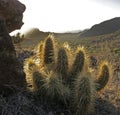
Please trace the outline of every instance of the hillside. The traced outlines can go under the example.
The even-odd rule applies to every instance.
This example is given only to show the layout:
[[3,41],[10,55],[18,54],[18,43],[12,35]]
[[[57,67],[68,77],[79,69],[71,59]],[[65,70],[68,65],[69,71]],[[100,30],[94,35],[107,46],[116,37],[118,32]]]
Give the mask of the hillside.
[[39,42],[41,40],[48,36],[49,32],[45,32],[41,31],[37,28],[32,28],[30,29],[26,32],[24,34],[24,40],[19,44],[24,48],[32,48],[36,46]]
[[[96,66],[93,66],[92,71],[98,72],[97,69],[99,63],[101,63],[101,60],[107,60],[110,64],[111,67],[112,65],[112,70],[111,77],[107,86],[103,91],[101,91],[95,103],[95,114],[93,115],[119,115],[120,111],[120,89],[119,85],[120,83],[119,76],[120,72],[115,73],[117,72],[116,71],[120,65],[120,30],[110,34],[92,37],[87,37],[83,39],[79,39],[80,33],[54,33],[55,38],[60,42],[68,41],[70,44],[70,46],[75,48],[76,47],[79,45],[80,45],[84,46],[87,52],[88,55],[89,53],[89,56],[93,56],[97,61]],[[29,48],[34,48],[35,44],[32,44],[36,42],[36,46],[47,34],[43,32],[42,33],[34,38],[26,38],[21,44],[21,46],[23,50],[23,51],[21,54],[18,50],[19,58],[23,60],[23,61],[31,55],[32,54],[28,53],[33,51],[31,50],[28,51]],[[70,115],[67,113],[65,113],[65,111],[60,110],[60,106],[59,108],[58,106],[56,110],[56,105],[52,106],[49,107],[48,103],[44,105],[43,106],[42,110],[46,112],[46,107],[48,112],[50,111],[54,112],[55,111],[59,111],[63,113],[65,114],[63,115]],[[24,48],[26,43],[27,51],[26,53],[24,49]],[[42,102],[40,102],[37,100],[35,100],[37,104],[37,102],[41,105]],[[34,107],[38,107],[38,106],[34,104],[33,103]],[[31,87],[31,84],[28,84],[29,87]],[[32,99],[33,98],[29,98],[30,102]],[[29,105],[32,105],[30,104],[26,106],[29,108]],[[29,82],[32,79],[28,79]],[[58,114],[56,115],[61,115],[62,114]],[[29,42],[29,46],[28,44]],[[54,108],[55,106],[55,110]],[[32,111],[34,111],[33,109]],[[53,114],[55,115],[57,114]],[[34,41],[35,39],[35,42]],[[21,52],[21,49],[20,50]]]
[[120,17],[116,17],[116,18],[111,19],[100,23],[93,26],[88,30],[81,34],[80,37],[89,37],[103,35],[112,33],[120,29]]
[[[90,64],[93,62],[95,66],[91,66],[93,71],[95,72],[95,76],[98,71],[97,69],[99,68],[98,66],[101,62],[102,61],[107,60],[110,64],[111,70],[111,74],[109,82],[105,88],[101,91],[96,99],[95,106],[95,114],[90,114],[93,115],[119,115],[120,111],[120,86],[119,88],[120,80],[119,76],[120,74],[120,69],[119,71],[120,63],[120,28],[119,30],[109,34],[96,36],[83,38],[83,39],[79,37],[81,33],[52,33],[54,36],[59,42],[59,44],[66,41],[69,42],[71,48],[73,48],[73,49],[79,45],[81,45],[85,47],[86,53],[91,57],[87,59],[91,59],[92,56],[94,60],[90,60]],[[25,60],[31,56],[35,59],[36,59],[35,54],[38,53],[38,47],[35,47],[42,40],[50,33],[48,32],[43,32],[36,28],[32,29],[26,33],[25,34],[25,38],[21,43],[16,45],[20,45],[16,51],[19,59],[23,64]],[[33,97],[31,96],[28,98],[25,97],[27,103],[29,99],[29,104],[26,105],[27,111],[28,112],[32,112],[34,111],[42,114],[43,115],[47,113],[48,115],[52,110],[52,114],[57,113],[57,115],[61,115],[63,113],[64,115],[68,115],[70,114],[65,112],[67,112],[64,106],[62,106],[63,108],[56,106],[53,102],[53,105],[49,105],[49,103],[43,103],[43,98],[39,97],[41,98],[40,102],[33,94]],[[32,86],[29,81],[31,81],[31,77],[27,78],[28,88],[31,88]],[[17,104],[22,105],[22,101],[18,101],[16,96],[12,99],[17,99],[15,100]],[[36,111],[36,108],[40,106],[40,110],[41,112],[41,108],[43,112],[44,113]],[[23,99],[24,95],[22,94]],[[29,96],[27,93],[25,94]],[[30,100],[34,100],[34,102],[32,101]],[[38,114],[34,113],[32,114],[34,114]],[[35,49],[33,50],[30,49]]]
[[[52,34],[54,34],[55,37],[62,42],[63,41],[68,41],[72,43],[76,41],[78,40],[76,39],[80,39],[81,41],[81,39],[86,37],[88,38],[98,36],[103,36],[104,39],[104,36],[108,35],[109,37],[109,34],[113,34],[114,33],[120,29],[120,17],[116,17],[118,18],[115,18],[102,22],[99,24],[97,24],[91,27],[91,29],[87,29],[83,31],[77,31],[79,32],[74,31],[76,32],[72,31],[63,33],[54,33],[52,31]],[[24,47],[33,47],[38,44],[40,40],[45,39],[43,38],[47,37],[48,34],[50,34],[50,32],[45,32],[41,31],[37,28],[31,28],[31,29],[27,31],[24,35],[25,35],[25,39],[23,40],[21,44],[23,48]],[[97,37],[96,40],[98,39]]]
[[28,39],[37,37],[47,33],[47,32],[40,31],[38,28],[30,28],[29,30],[24,33],[25,39]]
[[[119,59],[120,55],[120,48],[119,50],[120,44],[120,29],[117,31],[109,34],[96,36],[83,38],[83,39],[79,37],[81,33],[80,32],[78,33],[52,33],[59,42],[67,42],[65,41],[69,42],[69,44],[73,47],[77,45],[81,45],[85,46],[88,50],[89,53],[91,53],[91,55],[94,55],[98,57],[99,59],[99,54],[102,55],[103,59],[104,58],[109,56],[106,56],[107,54],[108,53],[104,54],[104,50],[108,49],[107,50],[106,53],[109,50],[110,55],[113,55],[112,58],[117,59],[119,60],[116,62],[119,62],[120,58]],[[32,29],[25,34],[25,38],[20,44],[20,46],[24,49],[34,49],[37,44],[51,33],[49,32],[43,32],[38,29],[34,28],[36,29]]]
[[[26,32],[24,33],[25,39],[20,43],[23,48],[32,48],[36,46],[39,42],[41,40],[42,40],[49,35],[50,33],[51,32],[45,32],[41,31],[37,28],[32,28],[30,29]],[[62,42],[63,41],[71,41],[71,42],[75,41],[75,39],[79,38],[80,34],[80,32],[76,33],[77,32],[68,32],[66,33],[52,33],[51,34],[55,34],[54,35],[58,40]]]

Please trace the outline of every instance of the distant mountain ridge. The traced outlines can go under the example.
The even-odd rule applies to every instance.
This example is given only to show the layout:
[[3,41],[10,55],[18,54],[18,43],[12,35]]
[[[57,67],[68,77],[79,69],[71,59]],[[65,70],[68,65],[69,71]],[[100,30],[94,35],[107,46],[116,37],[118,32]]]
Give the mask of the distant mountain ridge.
[[[99,42],[103,42],[105,40],[109,41],[107,40],[119,39],[120,37],[120,18],[116,18],[109,20],[93,26],[92,28],[93,28],[96,33],[95,34],[93,33],[89,35],[88,33],[92,31],[94,30],[91,29],[87,29],[83,31],[79,31],[78,33],[73,31],[73,32],[60,33],[46,32],[42,31],[37,28],[32,28],[30,29],[25,33],[24,34],[25,39],[21,42],[21,46],[25,48],[32,48],[36,46],[40,41],[47,37],[50,33],[54,35],[56,39],[62,42],[65,41],[67,41],[74,44],[77,44],[77,41],[81,40],[81,41],[83,40],[88,41],[90,40],[94,42],[96,41]],[[104,30],[105,28],[104,34],[103,32],[101,33],[98,31],[99,30],[101,30],[101,24]],[[84,34],[84,35],[86,36],[82,37],[80,36]],[[106,28],[107,30],[107,35],[106,32]],[[96,27],[97,28],[99,29],[97,30]],[[120,44],[120,42],[117,43]],[[82,38],[84,39],[81,39]],[[119,48],[119,45],[118,46]]]
[[27,38],[31,38],[32,37],[33,38],[37,36],[41,36],[39,35],[46,33],[41,31],[37,28],[30,28],[29,30],[24,33],[26,39]]
[[93,26],[89,29],[83,33],[80,34],[80,37],[89,37],[103,35],[112,33],[120,29],[120,17],[118,17],[108,20],[105,21],[100,23]]
[[76,37],[80,38],[91,37],[103,35],[110,34],[115,32],[119,30],[120,30],[120,17],[117,17],[115,18],[101,22],[101,23],[94,25],[89,29],[86,29],[82,31],[78,30],[77,32],[77,30],[75,31],[71,30],[73,31],[69,31],[61,33],[47,32],[41,31],[37,28],[33,28],[29,29],[25,34],[24,32],[25,38],[29,38],[27,39],[31,38],[35,39],[36,38],[41,38],[41,39],[45,37],[50,33],[54,34],[54,35],[58,36],[62,39],[68,36],[69,35],[73,37],[72,34],[76,34],[77,35]]

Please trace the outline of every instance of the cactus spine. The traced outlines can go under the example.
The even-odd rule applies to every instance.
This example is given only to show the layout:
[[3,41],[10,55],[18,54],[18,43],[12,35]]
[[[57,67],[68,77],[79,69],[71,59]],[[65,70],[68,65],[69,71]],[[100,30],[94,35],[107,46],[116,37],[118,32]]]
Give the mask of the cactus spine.
[[32,80],[33,90],[37,92],[38,94],[42,94],[44,91],[43,84],[44,86],[45,81],[45,77],[46,77],[42,72],[38,71],[35,70],[32,75]]
[[38,51],[37,52],[40,58],[40,61],[43,57],[42,58],[43,54],[43,41],[41,41],[38,46]]
[[39,45],[39,50],[38,48],[39,52],[40,53],[41,53],[43,49],[43,42],[41,41]]

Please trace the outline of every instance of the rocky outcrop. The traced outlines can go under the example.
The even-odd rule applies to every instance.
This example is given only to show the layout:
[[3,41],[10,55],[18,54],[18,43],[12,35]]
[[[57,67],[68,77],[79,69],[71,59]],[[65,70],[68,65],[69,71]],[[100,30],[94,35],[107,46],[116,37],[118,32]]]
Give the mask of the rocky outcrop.
[[2,93],[9,94],[13,91],[10,91],[14,89],[17,87],[24,87],[26,86],[25,75],[23,71],[22,67],[16,56],[16,54],[14,46],[13,46],[11,38],[8,33],[6,27],[6,26],[4,21],[5,20],[0,17],[0,94]]
[[17,0],[0,0],[0,16],[3,17],[6,23],[7,27],[9,33],[17,29],[20,29],[23,24],[22,20],[23,16],[23,12],[25,11],[25,5],[24,5]]
[[1,17],[0,18],[0,52],[4,52],[2,51],[8,52],[12,54],[15,54],[15,49],[12,43],[12,40],[8,33],[4,19]]

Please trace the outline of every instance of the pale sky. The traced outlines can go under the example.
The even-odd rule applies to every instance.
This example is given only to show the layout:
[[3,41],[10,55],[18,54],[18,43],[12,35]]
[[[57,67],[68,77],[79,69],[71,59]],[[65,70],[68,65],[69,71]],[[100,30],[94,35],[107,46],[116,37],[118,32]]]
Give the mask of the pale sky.
[[24,24],[21,29],[22,32],[29,29],[29,28],[36,27],[40,29],[42,31],[61,32],[75,30],[82,30],[88,28],[89,28],[95,24],[102,22],[102,21],[110,19],[116,17],[120,17],[120,0],[18,0],[20,1],[24,4],[26,5],[26,11],[24,12],[24,16],[23,20]]

